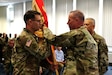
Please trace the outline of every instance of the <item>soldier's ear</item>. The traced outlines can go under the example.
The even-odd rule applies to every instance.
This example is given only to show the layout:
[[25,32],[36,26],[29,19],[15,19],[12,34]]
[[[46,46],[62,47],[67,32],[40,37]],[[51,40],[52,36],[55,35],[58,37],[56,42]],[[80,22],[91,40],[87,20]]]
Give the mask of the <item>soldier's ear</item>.
[[27,24],[30,25],[31,25],[33,21],[30,19],[28,21],[27,19]]
[[30,18],[28,21],[32,21]]
[[31,20],[30,18],[28,21],[29,23],[33,21]]

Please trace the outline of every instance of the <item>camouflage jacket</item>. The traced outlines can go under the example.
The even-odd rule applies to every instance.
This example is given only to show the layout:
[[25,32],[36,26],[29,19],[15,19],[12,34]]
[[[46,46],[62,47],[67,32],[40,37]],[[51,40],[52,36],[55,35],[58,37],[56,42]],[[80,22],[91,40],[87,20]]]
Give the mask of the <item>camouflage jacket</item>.
[[6,63],[10,63],[11,61],[11,57],[13,48],[8,45],[6,45],[3,49],[3,55],[5,65]]
[[21,34],[17,39],[14,46],[14,50],[12,51],[12,55],[11,60],[13,64],[14,68],[13,73],[13,75],[39,75],[39,70],[40,62],[43,58],[44,59],[49,56],[51,52],[50,51],[50,45],[46,43],[48,42],[44,39],[43,40],[40,44],[39,41],[38,37],[33,34],[26,29],[24,29]]
[[6,43],[4,39],[5,38],[0,37],[0,49],[2,49],[6,44]]
[[0,37],[0,63],[4,62],[3,61],[2,59],[3,55],[3,49],[6,44],[5,40],[3,39],[5,38]]
[[98,46],[98,61],[99,71],[100,75],[102,75],[107,71],[108,67],[108,49],[105,39],[101,36],[95,33],[92,35],[96,42],[97,42]]
[[[44,32],[45,39],[46,37],[49,41],[49,43],[51,43],[57,46],[61,46],[68,47],[67,53],[66,66],[65,72],[64,75],[99,75],[98,68],[98,63],[97,59],[98,49],[97,45],[95,41],[91,35],[87,30],[85,27],[80,27],[82,28],[71,30],[71,31],[60,35],[55,37],[51,35],[53,34],[48,30],[50,29],[46,29],[44,30],[45,34]],[[50,37],[47,36],[49,35]]]

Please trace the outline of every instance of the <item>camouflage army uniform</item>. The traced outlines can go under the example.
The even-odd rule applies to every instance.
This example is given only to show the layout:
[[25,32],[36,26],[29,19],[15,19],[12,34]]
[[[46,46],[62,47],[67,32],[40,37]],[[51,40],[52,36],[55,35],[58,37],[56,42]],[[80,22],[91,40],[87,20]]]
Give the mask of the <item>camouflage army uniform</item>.
[[3,52],[2,54],[3,49],[6,44],[5,40],[3,39],[5,38],[0,37],[0,63],[4,62],[2,60]]
[[50,55],[51,51],[50,53],[50,46],[48,45],[46,40],[44,38],[44,40],[41,45],[40,45],[38,41],[38,37],[37,37],[26,29],[24,29],[21,34],[17,39],[15,44],[14,49],[12,53],[12,57],[11,60],[13,64],[14,69],[13,70],[13,75],[39,75],[39,73],[40,61]]
[[5,71],[7,75],[9,75],[9,73],[11,73],[12,66],[11,63],[11,57],[13,48],[8,45],[6,45],[3,49],[3,53],[4,63],[3,61]]
[[44,33],[45,31],[44,36],[52,43],[51,41],[53,41],[53,44],[56,45],[67,47],[68,47],[67,53],[66,66],[64,73],[64,75],[99,75],[98,68],[98,63],[97,58],[98,50],[97,45],[93,38],[90,34],[85,27],[80,27],[79,29],[75,29],[54,38],[47,37],[49,36],[45,34],[49,34],[50,37],[52,35],[49,30],[50,29],[46,29],[45,28]]
[[97,42],[98,46],[98,61],[99,71],[100,75],[102,75],[107,71],[108,67],[108,50],[105,39],[101,36],[95,33],[92,35],[96,42]]

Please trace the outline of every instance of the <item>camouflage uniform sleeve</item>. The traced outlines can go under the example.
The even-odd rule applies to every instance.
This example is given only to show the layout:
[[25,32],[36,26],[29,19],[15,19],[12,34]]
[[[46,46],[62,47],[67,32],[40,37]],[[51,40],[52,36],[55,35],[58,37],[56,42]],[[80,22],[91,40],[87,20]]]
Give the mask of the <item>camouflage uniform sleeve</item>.
[[1,36],[0,38],[0,45],[4,46],[5,44],[5,42]]
[[56,46],[60,46],[67,47],[65,46],[69,47],[67,46],[72,46],[75,39],[74,40],[73,35],[74,37],[77,32],[75,31],[68,32],[57,36],[54,36],[51,31],[47,28],[45,29],[44,30],[44,37],[52,44]]
[[[36,42],[35,39],[30,36],[31,37],[27,36],[29,37],[25,36],[23,36],[19,38],[18,41],[19,45],[21,45],[24,49],[28,51],[28,53],[35,56],[36,58],[43,59],[50,55],[50,50],[48,45],[46,41],[44,39],[43,45],[42,43],[40,47],[37,40]],[[48,48],[47,49],[47,47],[48,47]]]
[[98,69],[103,73],[105,73],[107,71],[108,67],[108,48],[106,44],[106,42],[104,38],[103,37],[100,41],[98,48],[99,46],[99,51],[98,49],[99,53],[98,51],[99,55],[98,53],[100,63],[99,64],[100,68]]
[[3,55],[4,59],[9,60],[10,60],[11,54],[11,49],[12,48],[8,49],[9,48],[7,44],[3,49]]
[[49,40],[51,40],[56,36],[54,35],[53,34],[50,30],[50,28],[49,30],[46,26],[43,31],[44,35],[45,38]]

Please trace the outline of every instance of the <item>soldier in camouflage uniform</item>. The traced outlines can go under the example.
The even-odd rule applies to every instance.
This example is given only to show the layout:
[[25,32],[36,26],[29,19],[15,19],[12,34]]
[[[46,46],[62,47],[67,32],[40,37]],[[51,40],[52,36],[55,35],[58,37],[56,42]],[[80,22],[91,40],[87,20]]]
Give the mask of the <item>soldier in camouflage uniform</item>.
[[97,59],[98,51],[97,45],[95,41],[91,35],[88,31],[83,25],[84,21],[84,16],[82,12],[78,10],[74,10],[76,11],[71,11],[68,18],[68,24],[67,22],[68,26],[69,24],[70,32],[65,33],[61,35],[54,37],[56,38],[51,38],[52,36],[52,32],[51,34],[50,30],[45,27],[43,27],[44,33],[44,37],[48,39],[50,43],[51,43],[57,46],[61,46],[66,47],[68,48],[67,53],[66,63],[66,67],[63,75],[99,75],[98,67],[98,63]]
[[31,10],[30,10],[26,12],[24,16],[24,20],[26,24],[26,28],[23,29],[22,33],[18,36],[16,41],[15,42],[14,47],[14,51],[13,49],[11,60],[13,64],[14,69],[13,70],[13,75],[39,75],[39,73],[40,61],[45,58],[49,56],[51,52],[50,51],[50,47],[48,43],[47,45],[47,41],[43,38],[43,42],[42,40],[41,44],[39,44],[38,36],[37,36],[33,33],[38,30],[42,27],[43,23],[42,22],[42,17],[39,12]]
[[1,33],[0,36],[1,34],[0,39],[0,63],[2,63],[2,50],[5,44],[4,40],[1,36],[3,35]]
[[105,39],[101,36],[96,33],[95,34],[94,28],[95,30],[95,20],[92,18],[86,18],[85,22],[84,20],[84,25],[86,25],[88,29],[88,30],[91,34],[97,43],[98,47],[98,61],[99,71],[100,75],[104,75],[105,71],[106,72],[108,68],[108,49]]
[[14,40],[12,39],[10,40],[9,40],[7,44],[6,45],[5,47],[4,45],[3,52],[4,63],[3,61],[5,71],[6,73],[6,75],[10,75],[12,72],[12,70],[11,57],[14,44]]

